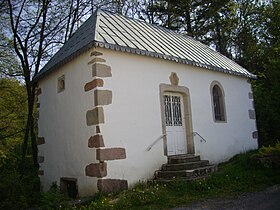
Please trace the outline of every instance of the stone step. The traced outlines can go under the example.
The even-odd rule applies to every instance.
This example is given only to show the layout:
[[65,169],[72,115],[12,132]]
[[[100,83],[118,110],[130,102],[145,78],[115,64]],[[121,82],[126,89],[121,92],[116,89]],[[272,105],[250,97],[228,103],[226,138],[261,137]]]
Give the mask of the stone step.
[[162,170],[165,171],[174,171],[187,170],[199,168],[206,166],[210,163],[209,162],[208,160],[199,160],[201,161],[191,162],[175,164],[166,164],[162,165]]
[[168,163],[171,164],[187,163],[190,162],[200,161],[200,156],[190,155],[177,155],[173,156],[169,156],[168,159]]
[[156,179],[175,179],[179,178],[190,179],[194,179],[203,176],[207,175],[216,171],[217,171],[217,165],[209,165],[207,166],[206,166],[194,169],[188,170],[170,171],[157,171],[155,175]]
[[208,173],[207,175],[194,177],[188,177],[172,178],[173,179],[167,178],[158,178],[153,180],[153,182],[164,183],[169,183],[176,180],[177,182],[177,180],[180,181],[191,181],[204,179],[208,177],[209,175]]

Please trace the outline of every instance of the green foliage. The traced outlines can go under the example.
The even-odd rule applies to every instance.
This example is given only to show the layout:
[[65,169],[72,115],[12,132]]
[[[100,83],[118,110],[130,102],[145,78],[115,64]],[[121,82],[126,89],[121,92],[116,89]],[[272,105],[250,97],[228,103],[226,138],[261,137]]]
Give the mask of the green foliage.
[[262,146],[257,154],[251,156],[252,162],[253,160],[256,166],[256,167],[269,168],[280,168],[280,143],[279,141],[274,145],[276,146]]
[[37,174],[37,170],[32,166],[32,162],[29,160],[25,161],[24,167],[20,167],[20,163],[19,159],[9,158],[11,159],[6,159],[6,163],[0,169],[0,196],[1,200],[0,205],[0,209],[24,209],[33,205],[37,205],[40,200],[40,182]]
[[38,170],[33,166],[31,157],[30,156],[24,164],[24,167],[21,167],[20,157],[17,161],[7,162],[7,165],[1,166],[0,177],[0,196],[1,200],[0,205],[0,209],[26,209],[26,208],[42,206],[42,209],[55,209],[67,206],[64,202],[70,200],[66,196],[62,194],[56,184],[53,184],[48,192],[40,192],[40,181],[38,175]]
[[262,27],[263,35],[262,33],[261,47],[262,53],[259,53],[262,55],[259,60],[262,62],[262,67],[257,70],[258,80],[253,83],[257,121],[259,133],[259,145],[269,145],[274,144],[277,139],[279,139],[280,133],[280,70],[279,72],[280,66],[280,27],[279,23],[280,19],[280,2],[274,0],[273,3],[265,7],[263,11],[263,19],[265,20]]
[[132,190],[133,193],[129,194],[128,194],[125,196],[125,200],[129,199],[130,202],[132,206],[142,206],[150,204],[160,202],[158,201],[163,201],[160,191],[165,188],[163,185],[156,184],[150,183],[138,183]]
[[62,207],[63,202],[69,200],[69,198],[65,196],[65,195],[61,193],[59,188],[56,183],[53,183],[50,188],[48,192],[43,192],[42,195],[41,202],[40,204],[45,207],[43,208],[48,208],[52,209]]
[[0,6],[1,15],[0,20],[0,59],[0,78],[5,77],[19,77],[22,75],[21,72],[21,67],[14,52],[13,47],[12,41],[8,38],[9,34],[2,33],[6,30],[5,29],[9,26],[9,21],[8,19],[3,13],[4,10],[7,10],[7,2],[3,1],[1,1]]
[[1,200],[0,205],[0,209],[23,209],[39,202],[40,198],[40,182],[37,173],[37,169],[33,168],[29,158],[23,164],[21,161],[21,145],[24,133],[27,113],[27,105],[25,87],[17,81],[13,79],[0,78],[0,108],[1,112],[0,117],[0,175],[0,196]]
[[7,160],[11,161],[16,159],[19,152],[19,146],[23,138],[24,130],[26,121],[27,111],[27,102],[25,88],[17,81],[13,79],[8,79],[0,78],[0,108],[1,112],[0,117],[0,167],[6,164]]
[[276,155],[280,155],[280,143],[279,141],[274,145],[276,146],[262,146],[259,150],[259,155],[261,156]]
[[103,195],[100,195],[100,197],[96,199],[96,200],[92,202],[86,207],[81,207],[78,209],[89,209],[104,210],[108,210],[113,209],[113,205],[111,201]]
[[210,0],[158,0],[156,1],[152,1],[148,6],[148,14],[152,19],[151,23],[156,23],[173,30],[182,31],[187,31],[189,35],[196,37],[196,38],[209,37],[210,33],[208,33],[213,27],[214,18],[215,18],[220,10],[229,0],[223,0],[214,2]]

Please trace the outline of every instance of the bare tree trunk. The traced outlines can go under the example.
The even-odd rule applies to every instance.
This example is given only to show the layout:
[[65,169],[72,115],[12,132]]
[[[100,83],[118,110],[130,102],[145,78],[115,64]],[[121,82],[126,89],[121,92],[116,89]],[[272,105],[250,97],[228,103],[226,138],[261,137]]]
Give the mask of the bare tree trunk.
[[[27,152],[28,148],[28,144],[30,136],[32,139],[32,134],[35,135],[33,131],[34,131],[33,115],[34,105],[35,92],[33,96],[33,94],[32,87],[30,83],[30,81],[26,81],[26,88],[28,100],[28,113],[26,126],[25,130],[25,134],[22,146],[22,162],[24,162]],[[33,158],[34,164],[34,166],[36,166],[37,162],[37,156],[35,161]],[[27,77],[28,77],[28,75],[24,75]],[[32,148],[32,153],[33,151],[33,146]],[[36,164],[35,163],[36,160]],[[35,140],[36,142],[36,139]]]
[[[34,116],[32,115],[30,123],[30,127],[31,143],[32,149],[33,165],[38,168],[39,168],[38,161],[38,149],[36,139],[35,127],[34,120]],[[31,99],[30,104],[32,105],[31,110],[34,110],[35,94],[35,85],[32,85],[31,94]]]
[[191,9],[190,2],[188,2],[187,8],[185,12],[186,23],[187,27],[187,31],[188,35],[192,36],[193,34],[193,32],[191,22]]
[[[87,15],[91,8],[88,8],[91,2],[93,7],[94,0],[71,0],[71,6],[65,14],[65,5],[69,5],[68,2],[58,2],[54,0],[42,0],[38,1],[26,0],[5,0],[8,6],[7,17],[10,21],[9,29],[13,39],[13,46],[16,54],[20,61],[24,78],[28,100],[28,114],[24,138],[22,144],[22,161],[24,162],[28,149],[30,139],[31,143],[31,148],[34,166],[38,167],[37,158],[38,151],[36,139],[34,112],[35,92],[35,84],[32,83],[32,78],[37,75],[41,66],[42,59],[47,58],[52,51],[52,47],[56,44],[67,40],[74,32],[77,23],[83,15]],[[105,6],[113,2],[112,0],[101,5]],[[59,15],[54,8],[59,9]],[[33,5],[31,11],[29,5]]]

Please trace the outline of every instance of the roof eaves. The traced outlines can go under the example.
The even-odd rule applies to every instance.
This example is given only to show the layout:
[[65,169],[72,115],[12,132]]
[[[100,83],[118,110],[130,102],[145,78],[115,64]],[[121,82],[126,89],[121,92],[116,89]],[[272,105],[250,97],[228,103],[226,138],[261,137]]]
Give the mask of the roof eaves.
[[[67,63],[88,50],[94,45],[94,41],[96,36],[95,30],[97,26],[96,22],[98,19],[100,11],[98,9],[90,18],[86,20],[86,21],[69,39],[58,51],[50,60],[40,71],[32,80],[33,83],[35,83],[48,74],[58,68]],[[80,31],[84,29],[86,23],[88,23],[92,28],[93,26],[93,30],[88,32],[82,38],[77,35],[82,34],[84,34]],[[73,47],[71,44],[69,48],[69,44],[71,43],[71,39],[73,43],[73,39],[74,40],[74,44],[79,45],[81,46],[77,48],[76,49],[71,47]],[[53,58],[60,57],[58,56],[62,56],[64,58],[58,60]],[[66,51],[70,52],[68,56]],[[65,48],[65,47],[68,43],[68,47]],[[63,54],[66,54],[66,56],[63,56]],[[78,42],[75,40],[79,40]]]
[[257,79],[257,76],[254,75],[250,73],[247,74],[219,67],[211,65],[201,63],[173,56],[144,50],[138,49],[122,46],[106,43],[95,41],[94,44],[95,47],[99,47],[112,50],[130,53],[134,54],[141,55],[168,60],[176,62],[195,66],[205,68],[209,70],[217,71],[237,76],[239,76],[252,79]]
[[80,55],[89,50],[94,46],[94,41],[93,41],[88,44],[84,46],[67,57],[61,61],[50,67],[47,71],[43,71],[44,69],[44,67],[41,71],[42,73],[39,72],[34,78],[33,77],[32,83],[36,83],[37,82],[42,78],[49,74],[60,67],[69,62]]

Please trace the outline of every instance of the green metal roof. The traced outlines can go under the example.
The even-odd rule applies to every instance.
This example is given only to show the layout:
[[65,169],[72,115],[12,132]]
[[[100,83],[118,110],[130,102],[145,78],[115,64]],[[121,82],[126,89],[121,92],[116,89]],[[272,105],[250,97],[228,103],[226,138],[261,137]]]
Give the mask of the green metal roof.
[[119,14],[114,14],[100,10],[97,10],[73,35],[55,55],[50,60],[37,75],[34,80],[37,81],[45,75],[61,66],[94,46],[124,52],[153,57],[205,68],[211,70],[218,71],[248,78],[256,78],[256,76],[250,73],[245,69],[230,59],[215,51],[198,41],[186,35],[180,34],[162,27],[157,26],[141,21],[128,18]]

